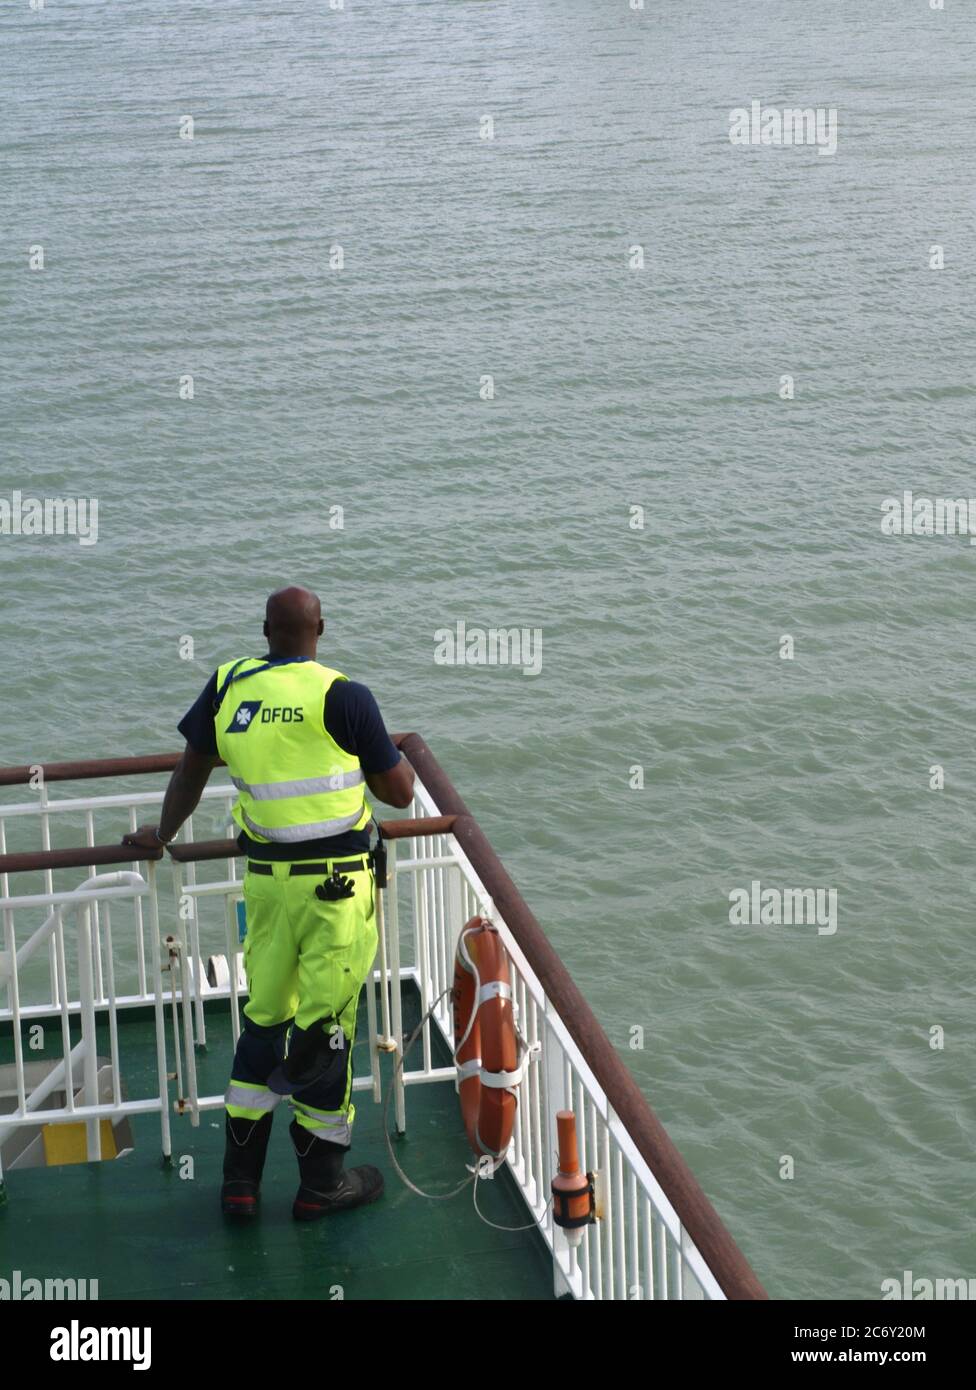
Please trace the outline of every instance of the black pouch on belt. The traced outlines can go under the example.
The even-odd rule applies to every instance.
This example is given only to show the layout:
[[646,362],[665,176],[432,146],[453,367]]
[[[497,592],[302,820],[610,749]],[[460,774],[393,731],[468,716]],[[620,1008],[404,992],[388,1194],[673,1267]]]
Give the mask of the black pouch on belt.
[[370,851],[370,863],[374,873],[376,888],[381,889],[387,888],[387,849],[377,826],[378,837],[376,845]]

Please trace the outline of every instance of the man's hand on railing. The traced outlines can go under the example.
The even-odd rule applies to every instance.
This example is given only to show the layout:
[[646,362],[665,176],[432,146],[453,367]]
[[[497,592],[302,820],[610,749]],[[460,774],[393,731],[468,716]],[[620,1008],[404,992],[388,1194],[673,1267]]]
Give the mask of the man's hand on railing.
[[[161,853],[164,847],[174,840],[180,828],[197,807],[210,774],[219,761],[218,757],[198,753],[187,743],[167,786],[160,812],[160,822],[154,826],[141,826],[123,837],[123,844]],[[164,826],[168,832],[164,837],[161,832]]]
[[121,844],[128,846],[133,846],[144,850],[160,852],[168,842],[161,839],[158,832],[158,825],[139,826],[136,831],[125,834],[122,838]]

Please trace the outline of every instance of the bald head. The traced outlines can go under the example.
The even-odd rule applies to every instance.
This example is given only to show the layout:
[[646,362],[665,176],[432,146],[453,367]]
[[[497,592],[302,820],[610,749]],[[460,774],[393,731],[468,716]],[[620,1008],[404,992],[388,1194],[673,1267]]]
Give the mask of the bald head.
[[308,589],[298,586],[287,586],[270,594],[266,606],[266,617],[263,628],[271,653],[278,656],[315,656],[318,638],[324,629],[319,598]]

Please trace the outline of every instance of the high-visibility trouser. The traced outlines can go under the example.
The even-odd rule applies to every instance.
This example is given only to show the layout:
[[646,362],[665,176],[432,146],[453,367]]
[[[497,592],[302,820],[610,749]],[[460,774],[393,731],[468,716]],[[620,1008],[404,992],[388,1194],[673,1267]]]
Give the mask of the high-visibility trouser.
[[[249,996],[226,1099],[228,1115],[257,1121],[283,1098],[267,1088],[268,1077],[283,1057],[285,1036],[292,1022],[302,1029],[330,1014],[337,1018],[346,1038],[345,1065],[290,1097],[296,1122],[317,1137],[348,1147],[356,1109],[351,1102],[353,1072],[352,1057],[359,997],[377,950],[373,873],[367,868],[348,874],[354,895],[329,902],[316,898],[315,889],[329,875],[332,860],[322,875],[290,874],[291,863],[272,863],[272,875],[247,872],[243,884],[246,912],[244,959]],[[358,856],[346,855],[334,861],[340,864]]]

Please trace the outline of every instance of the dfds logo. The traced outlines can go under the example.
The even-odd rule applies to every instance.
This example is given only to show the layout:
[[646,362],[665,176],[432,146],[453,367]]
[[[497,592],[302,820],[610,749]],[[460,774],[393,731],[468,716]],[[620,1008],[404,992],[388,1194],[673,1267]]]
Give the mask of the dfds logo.
[[245,732],[261,707],[262,701],[246,701],[241,704],[236,711],[226,732],[230,733]]
[[263,701],[246,701],[241,704],[236,711],[226,732],[231,733],[245,732],[260,713],[260,723],[294,723],[304,722],[303,707],[275,707],[263,706]]

